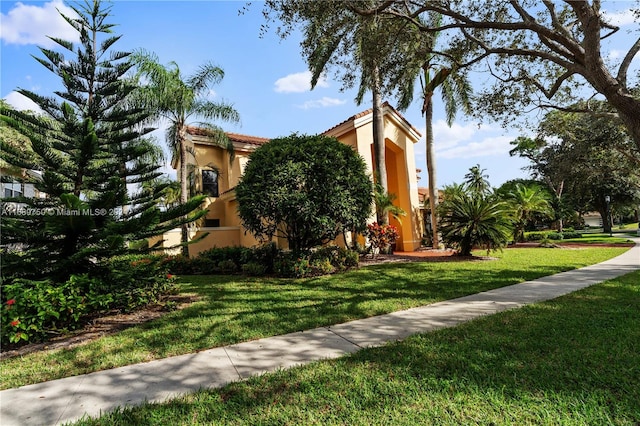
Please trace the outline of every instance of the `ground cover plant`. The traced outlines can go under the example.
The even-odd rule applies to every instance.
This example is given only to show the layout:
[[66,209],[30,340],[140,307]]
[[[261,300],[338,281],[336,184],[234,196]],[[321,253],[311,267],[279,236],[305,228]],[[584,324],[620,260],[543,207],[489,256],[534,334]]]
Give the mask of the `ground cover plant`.
[[471,424],[582,424],[638,424],[640,420],[640,300],[640,270],[624,276],[550,301],[480,318],[456,327],[416,336],[379,348],[367,349],[335,360],[325,361],[261,376],[216,390],[202,391],[165,403],[119,410],[95,420],[79,421],[77,425],[102,425],[174,424],[179,425],[230,424],[381,425],[441,424],[446,425]]
[[540,232],[529,232],[525,234],[527,241],[541,241],[545,239],[552,240],[557,243],[597,244],[633,244],[633,240],[627,239],[633,234],[619,233],[615,236],[612,236],[608,233],[582,233],[583,231],[579,232],[580,236],[576,236],[574,232],[560,234],[553,231],[542,231]]
[[241,276],[186,276],[179,280],[181,294],[197,294],[201,300],[184,309],[170,313],[158,319],[71,349],[40,352],[2,360],[0,364],[0,382],[3,389],[156,359],[249,340],[328,325],[414,307],[495,288],[596,263],[621,254],[627,248],[592,248],[573,250],[530,248],[518,248],[496,253],[496,260],[395,263],[375,265],[338,275],[299,279],[260,278]]

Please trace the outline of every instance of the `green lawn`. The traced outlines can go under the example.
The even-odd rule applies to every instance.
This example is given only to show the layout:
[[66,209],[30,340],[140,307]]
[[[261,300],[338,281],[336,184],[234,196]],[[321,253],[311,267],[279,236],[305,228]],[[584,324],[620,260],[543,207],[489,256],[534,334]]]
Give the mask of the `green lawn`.
[[363,350],[352,355],[261,376],[216,390],[201,391],[166,403],[123,409],[95,420],[80,421],[79,425],[328,425],[514,425],[640,425],[640,275],[639,271],[554,300],[480,318],[456,327],[416,336],[378,348]]
[[209,348],[387,313],[487,290],[599,262],[624,252],[627,248],[591,248],[576,250],[529,248],[525,249],[509,249],[497,254],[495,260],[390,264],[371,266],[339,275],[297,280],[254,278],[238,276],[191,276],[182,278],[182,292],[200,294],[202,300],[185,309],[171,313],[159,319],[72,349],[41,352],[5,360],[0,363],[0,382],[3,389],[187,353]]

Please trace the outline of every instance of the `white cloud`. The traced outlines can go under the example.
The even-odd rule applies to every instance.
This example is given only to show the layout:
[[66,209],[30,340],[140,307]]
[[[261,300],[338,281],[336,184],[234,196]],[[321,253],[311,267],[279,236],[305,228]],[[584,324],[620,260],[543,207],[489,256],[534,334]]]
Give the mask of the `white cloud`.
[[[511,148],[509,142],[515,139],[515,136],[501,135],[502,130],[485,124],[478,125],[474,123],[459,124],[455,122],[450,126],[443,120],[437,120],[433,125],[435,151],[437,158],[448,159],[455,159],[502,155],[506,155]],[[422,137],[415,148],[418,168],[424,168],[424,162],[422,158],[425,154],[425,137]],[[425,127],[419,129],[422,134],[426,134]]]
[[7,95],[4,99],[6,102],[14,108],[21,111],[26,110],[33,111],[37,113],[41,113],[43,112],[38,105],[31,100],[19,93],[14,91]]
[[303,109],[320,108],[336,106],[344,104],[348,101],[339,99],[334,98],[324,97],[318,100],[307,101],[303,104],[296,107]]
[[51,47],[56,44],[46,36],[59,38],[75,42],[79,40],[78,33],[59,15],[58,9],[67,16],[76,17],[75,12],[60,0],[52,0],[51,2],[45,3],[41,6],[27,5],[19,2],[6,14],[0,14],[0,19],[2,23],[2,28],[0,32],[0,37],[5,43],[22,45],[35,44],[45,47]]
[[468,123],[464,125],[461,125],[455,122],[450,126],[443,120],[438,120],[433,124],[434,142],[436,151],[443,151],[457,146],[464,142],[469,140],[480,132],[493,132],[494,130],[491,126],[483,124],[479,126],[473,123]]
[[608,58],[612,60],[618,59],[623,57],[625,53],[621,50],[616,49],[612,49],[608,54]]
[[507,154],[511,147],[510,142],[515,138],[510,136],[496,136],[492,137],[487,137],[478,142],[471,142],[461,146],[457,146],[437,152],[439,157],[448,159],[461,158],[467,158],[482,157]]
[[[277,80],[276,79],[274,91],[280,93],[299,93],[306,92],[311,90],[311,81],[312,75],[310,71],[303,72],[291,74]],[[321,76],[317,83],[317,87],[330,87],[325,76]]]
[[606,21],[614,25],[619,26],[623,26],[632,24],[635,22],[634,13],[631,9],[626,9],[628,10],[623,10],[615,12],[611,12],[603,11],[604,16]]

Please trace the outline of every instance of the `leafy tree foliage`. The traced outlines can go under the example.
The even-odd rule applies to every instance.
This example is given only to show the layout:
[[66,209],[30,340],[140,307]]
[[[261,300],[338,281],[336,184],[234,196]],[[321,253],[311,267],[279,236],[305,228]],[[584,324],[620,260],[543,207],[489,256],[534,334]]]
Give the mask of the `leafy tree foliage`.
[[517,183],[513,189],[506,194],[506,200],[510,202],[512,206],[514,215],[514,241],[520,242],[524,241],[524,232],[527,222],[531,221],[536,214],[550,215],[553,210],[548,198],[548,192],[544,190],[538,185],[524,185]]
[[379,217],[390,214],[392,215],[394,219],[401,223],[402,222],[401,218],[407,215],[405,210],[398,206],[394,205],[397,195],[392,193],[385,192],[383,186],[375,182],[373,195],[376,211],[376,216]]
[[[400,1],[376,0],[363,2],[344,0],[359,15],[382,15],[409,22],[421,31],[427,33],[445,32],[450,46],[454,46],[464,57],[462,65],[477,65],[480,70],[491,73],[495,78],[495,84],[484,91],[477,104],[478,116],[486,114],[504,118],[507,123],[512,122],[514,116],[536,107],[563,109],[567,111],[588,111],[597,115],[604,115],[599,111],[593,111],[587,103],[578,109],[574,108],[576,97],[583,96],[585,88],[604,97],[615,111],[606,115],[619,119],[626,127],[636,146],[640,149],[640,99],[637,92],[638,76],[630,73],[640,48],[640,39],[636,35],[628,38],[629,47],[619,62],[609,59],[602,41],[621,29],[610,23],[601,9],[601,0],[570,1],[494,0],[470,1],[432,0]],[[439,13],[444,18],[439,26],[423,22],[419,17],[429,13]],[[640,14],[636,9],[632,14],[637,23]]]
[[62,52],[41,48],[43,58],[35,59],[60,78],[64,88],[49,98],[24,89],[18,91],[39,105],[44,112],[42,116],[15,111],[3,105],[0,110],[0,119],[30,140],[28,147],[1,141],[1,159],[16,167],[37,171],[41,178],[30,177],[29,181],[41,192],[48,194],[48,198],[23,198],[6,200],[2,222],[2,241],[9,249],[2,257],[2,277],[50,278],[63,282],[71,275],[93,270],[104,259],[126,251],[128,242],[154,236],[205,213],[193,211],[202,202],[198,198],[178,208],[161,211],[155,206],[163,187],[151,187],[130,195],[127,186],[152,180],[159,175],[157,163],[150,161],[152,148],[145,136],[151,129],[141,127],[149,115],[141,109],[127,108],[126,100],[137,88],[125,76],[132,66],[128,53],[111,50],[120,37],[110,35],[113,25],[107,22],[109,11],[98,0],[71,7],[77,12],[78,18],[64,17],[80,35],[79,46],[64,40],[52,39],[62,47]]
[[513,226],[513,207],[501,198],[497,192],[493,192],[487,176],[478,164],[465,175],[466,181],[462,184],[454,184],[446,186],[443,190],[443,200],[439,207],[439,213],[441,220],[442,239],[446,246],[455,248],[461,256],[470,256],[473,247],[481,247],[488,251],[500,249],[509,242]]
[[364,161],[352,148],[326,136],[307,136],[294,134],[290,136],[272,140],[258,149],[251,155],[240,184],[236,188],[239,214],[244,226],[259,239],[268,240],[275,236],[286,238],[292,251],[299,253],[332,240],[345,231],[363,231],[372,207],[372,183],[367,175]]
[[491,186],[488,180],[489,176],[484,173],[487,169],[481,169],[480,165],[478,164],[469,169],[469,172],[465,176],[465,180],[464,185],[466,189],[472,193],[482,196],[488,196],[491,192]]
[[637,204],[640,199],[640,174],[637,167],[637,161],[632,158],[623,150],[617,149],[622,145],[628,145],[629,138],[623,126],[605,117],[592,117],[581,114],[555,111],[546,115],[539,127],[539,136],[535,139],[518,139],[514,152],[532,161],[531,169],[536,175],[564,190],[563,204],[567,204],[580,213],[594,210],[600,212],[607,232],[610,226],[607,216],[606,196],[610,196],[613,208],[617,208]]

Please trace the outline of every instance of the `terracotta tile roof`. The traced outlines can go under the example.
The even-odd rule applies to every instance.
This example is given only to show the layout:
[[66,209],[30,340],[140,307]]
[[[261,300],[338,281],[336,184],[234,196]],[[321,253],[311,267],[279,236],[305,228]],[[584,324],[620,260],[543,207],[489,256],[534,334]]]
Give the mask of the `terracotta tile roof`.
[[[323,134],[328,133],[346,123],[357,119],[373,113],[373,107],[366,110],[356,114],[350,117],[327,130]],[[399,112],[386,100],[382,105],[383,108],[387,107],[392,111],[402,120],[406,123],[408,127],[409,127],[419,135],[421,135],[421,133]]]
[[429,192],[428,188],[424,187],[419,187],[418,190],[419,202],[422,203],[423,203],[426,198],[428,198],[428,194]]
[[[418,187],[418,193],[419,203],[422,205],[427,198],[428,200],[429,194],[429,189],[426,187]],[[441,201],[443,200],[443,192],[442,190],[438,190],[438,200]]]
[[[255,145],[263,145],[271,139],[269,138],[259,137],[229,132],[225,132],[231,141],[236,142]],[[192,135],[207,136],[208,134],[207,130],[197,127],[189,126],[187,128],[187,132]]]
[[239,142],[248,144],[261,145],[265,144],[271,140],[270,138],[259,137],[240,134],[235,133],[227,132],[229,139],[235,142]]

